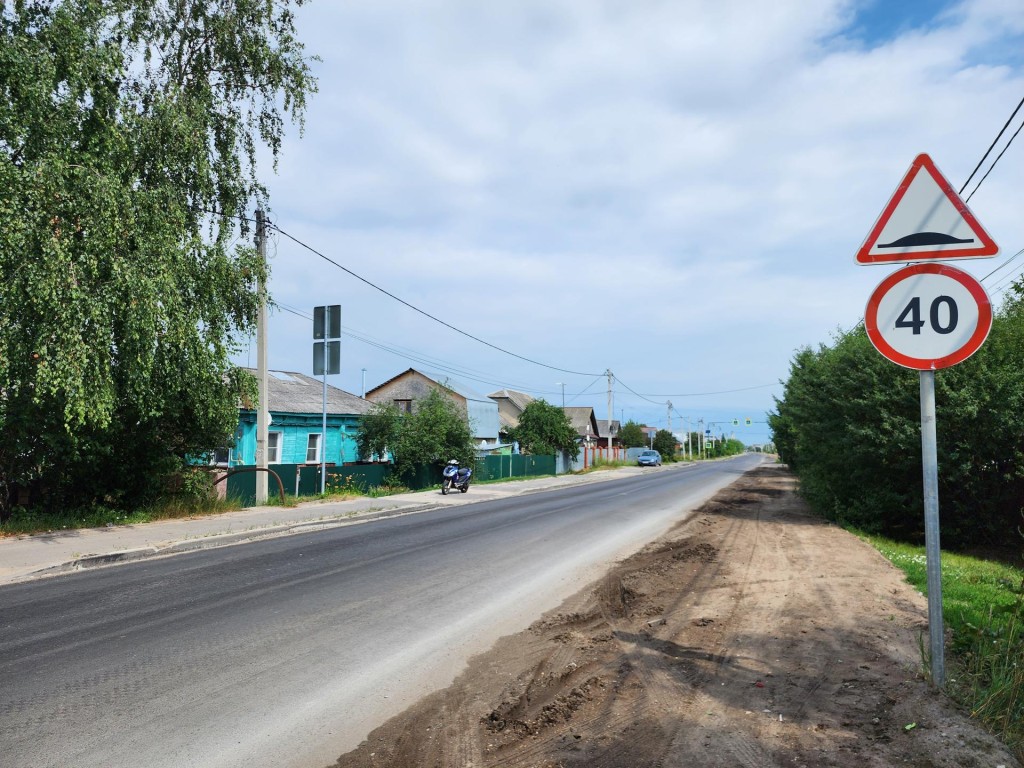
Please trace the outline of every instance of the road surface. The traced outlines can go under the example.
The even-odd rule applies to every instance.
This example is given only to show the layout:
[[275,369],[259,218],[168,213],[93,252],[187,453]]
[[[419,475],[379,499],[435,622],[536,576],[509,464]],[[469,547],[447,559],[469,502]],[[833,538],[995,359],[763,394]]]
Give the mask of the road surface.
[[650,471],[639,477],[478,504],[76,574],[0,588],[0,749],[5,767],[145,765],[151,767],[324,766],[359,743],[370,730],[431,691],[448,684],[471,656],[487,649],[498,637],[518,630],[605,571],[611,562],[632,552],[762,460],[756,455],[726,461]]

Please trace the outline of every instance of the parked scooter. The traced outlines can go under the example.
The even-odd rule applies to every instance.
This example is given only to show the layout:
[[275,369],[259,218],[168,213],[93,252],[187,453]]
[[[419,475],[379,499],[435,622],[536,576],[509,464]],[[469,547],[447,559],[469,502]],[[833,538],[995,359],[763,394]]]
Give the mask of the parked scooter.
[[453,459],[447,463],[443,471],[443,480],[441,490],[442,495],[447,495],[451,489],[457,489],[462,493],[466,493],[469,487],[472,470],[467,467],[460,468],[458,461]]

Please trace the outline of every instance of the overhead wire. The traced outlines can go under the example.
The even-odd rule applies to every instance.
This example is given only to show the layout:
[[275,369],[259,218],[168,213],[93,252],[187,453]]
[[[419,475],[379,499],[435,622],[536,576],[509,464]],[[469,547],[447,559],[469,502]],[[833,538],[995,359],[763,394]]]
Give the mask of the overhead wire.
[[1008,141],[1006,145],[995,159],[992,164],[967,198],[964,203],[968,203],[978,189],[995,167],[1024,127],[1024,122],[1023,121]]
[[[419,364],[423,367],[422,373],[435,373],[439,371],[459,378],[500,388],[517,390],[532,394],[555,396],[560,393],[528,385],[496,381],[494,377],[486,378],[487,373],[459,367],[417,351],[384,342],[371,336],[360,330],[342,326],[342,332],[344,336]],[[286,304],[275,302],[275,307],[305,319],[312,321],[312,316]]]
[[491,343],[457,327],[429,313],[379,286],[351,270],[274,224],[267,224],[297,244],[360,281],[410,309],[457,333],[502,353],[535,365],[560,372],[584,376],[594,376],[593,372],[581,372],[550,365],[516,353]]
[[[975,168],[964,183],[959,192],[961,196],[968,185],[996,145],[1011,123],[1013,119],[1024,104],[1024,97],[1023,97],[1004,125],[988,148]],[[993,162],[993,167],[998,160]],[[977,192],[977,186],[974,191]],[[990,166],[989,172],[992,170]],[[1020,129],[1018,127],[1018,134]],[[980,186],[981,182],[977,185]]]
[[[266,228],[278,233],[365,284],[418,313],[455,332],[502,353],[541,367],[567,374],[596,377],[593,382],[580,392],[572,396],[572,400],[587,392],[605,373],[582,372],[550,365],[516,353],[489,342],[465,331],[433,315],[390,292],[332,259],[322,252],[283,229],[268,217],[264,221]],[[348,333],[352,338],[405,358],[447,369],[456,375],[482,383],[508,388],[510,386],[472,376],[463,369],[411,356],[380,342]],[[777,385],[771,384],[735,389],[706,392],[663,395],[646,395],[639,393],[615,377],[631,394],[655,405],[664,405],[649,397],[682,397],[705,396],[755,390]],[[312,318],[298,310],[276,301],[274,305],[294,315],[308,319]],[[554,395],[558,393],[518,385],[512,385],[521,390]],[[230,217],[254,223],[254,218],[235,214]],[[214,215],[227,215],[220,212],[202,211]]]

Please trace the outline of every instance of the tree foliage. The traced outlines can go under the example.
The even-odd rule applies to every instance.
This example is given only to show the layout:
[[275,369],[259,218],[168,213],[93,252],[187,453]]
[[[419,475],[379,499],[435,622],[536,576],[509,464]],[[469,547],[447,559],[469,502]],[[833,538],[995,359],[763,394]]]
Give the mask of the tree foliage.
[[648,439],[640,424],[631,420],[622,425],[618,433],[618,438],[622,446],[626,448],[639,447],[648,447]]
[[18,0],[0,11],[0,246],[0,477],[23,485],[41,481],[53,503],[137,503],[190,454],[226,443],[235,429],[239,396],[253,393],[250,381],[229,363],[236,336],[252,328],[260,296],[255,287],[264,270],[253,249],[232,245],[249,230],[241,217],[267,195],[255,172],[258,149],[264,144],[276,162],[286,118],[301,122],[307,95],[316,88],[295,32],[288,0],[180,0]]
[[406,474],[417,466],[439,464],[455,459],[462,465],[472,466],[475,454],[471,431],[465,415],[451,399],[439,390],[433,390],[418,402],[415,411],[402,419],[399,438],[395,446],[396,468],[400,474]]
[[401,477],[408,477],[421,467],[440,464],[456,458],[463,466],[472,466],[475,456],[475,451],[470,428],[465,416],[455,403],[440,390],[432,390],[426,397],[418,401],[412,414],[403,414],[391,404],[378,406],[363,419],[356,437],[361,456],[368,457],[373,454],[384,455],[385,450],[390,451],[395,464],[395,473]]
[[[782,395],[769,419],[778,452],[800,477],[802,494],[825,516],[870,531],[909,541],[921,541],[924,527],[921,464],[919,374],[886,361],[871,345],[862,326],[838,336],[832,345],[797,351]],[[968,361],[936,372],[936,391],[940,513],[943,544],[954,548],[999,542],[1013,536],[1020,521],[1021,499],[1024,495],[1024,444],[1019,416],[1024,403],[1024,314],[1019,297],[1008,302],[997,314],[986,344]]]
[[673,460],[676,454],[678,442],[675,436],[667,430],[663,429],[659,429],[656,433],[653,440],[653,449],[658,451],[664,460],[669,461]]
[[552,455],[563,451],[570,454],[575,459],[579,454],[578,436],[564,410],[541,399],[529,403],[519,416],[518,426],[511,431],[510,437],[518,442],[523,452],[535,455]]
[[381,459],[385,457],[389,449],[397,445],[399,432],[401,427],[402,414],[393,403],[376,404],[371,411],[362,418],[356,437],[357,446],[360,456],[365,459],[369,459],[375,456]]

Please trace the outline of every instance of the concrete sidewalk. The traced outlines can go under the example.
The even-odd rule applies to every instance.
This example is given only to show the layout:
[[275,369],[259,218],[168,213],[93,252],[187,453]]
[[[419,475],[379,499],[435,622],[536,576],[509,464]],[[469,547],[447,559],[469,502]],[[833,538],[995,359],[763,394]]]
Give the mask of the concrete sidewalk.
[[691,464],[676,464],[658,468],[626,467],[577,475],[567,475],[472,486],[467,494],[456,493],[444,496],[437,490],[401,494],[373,499],[361,498],[336,502],[306,502],[290,508],[270,506],[249,508],[225,514],[94,529],[79,529],[0,539],[0,585],[87,568],[234,544],[257,539],[365,522],[380,518],[510,497],[587,483],[612,481],[654,471],[671,471],[695,466]]

